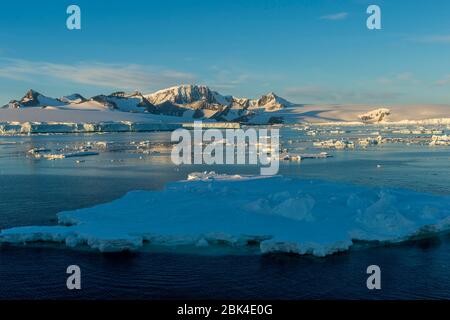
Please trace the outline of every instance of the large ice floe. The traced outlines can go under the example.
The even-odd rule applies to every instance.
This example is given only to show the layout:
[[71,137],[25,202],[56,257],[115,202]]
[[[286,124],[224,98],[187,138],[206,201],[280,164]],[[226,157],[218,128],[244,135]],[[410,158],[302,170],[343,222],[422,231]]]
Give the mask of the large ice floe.
[[59,226],[49,226],[19,227],[0,231],[0,242],[22,244],[39,241],[60,242],[70,247],[85,245],[103,252],[109,252],[140,249],[146,242],[157,245],[193,245],[202,246],[225,245],[237,246],[258,245],[262,253],[283,252],[324,256],[349,249],[357,240],[379,243],[396,242],[425,237],[450,230],[450,196],[439,196],[400,189],[367,187],[333,182],[280,177],[256,177],[216,175],[212,173],[190,174],[189,180],[168,184],[163,191],[134,191],[115,201],[93,207],[58,214]]

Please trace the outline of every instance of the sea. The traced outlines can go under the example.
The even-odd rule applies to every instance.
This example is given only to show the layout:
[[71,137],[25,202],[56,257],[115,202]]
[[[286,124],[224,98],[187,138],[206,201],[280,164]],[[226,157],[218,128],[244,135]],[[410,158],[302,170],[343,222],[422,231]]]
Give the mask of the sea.
[[[39,243],[27,245],[0,244],[0,299],[156,299],[445,299],[450,299],[450,234],[440,234],[432,238],[393,245],[362,247],[323,258],[283,254],[261,255],[258,250],[223,247],[205,250],[200,248],[150,247],[138,252],[104,253],[86,249],[69,249],[59,244]],[[145,153],[137,146],[152,143],[168,144],[171,132],[148,132],[143,133],[65,134],[50,134],[15,136],[0,136],[0,229],[22,226],[57,224],[56,216],[57,212],[74,210],[112,201],[133,190],[162,190],[166,183],[185,179],[189,173],[196,171],[213,171],[230,174],[259,174],[260,167],[253,165],[174,165],[166,152]],[[430,146],[424,142],[430,136],[393,134],[389,129],[348,127],[328,129],[319,128],[316,136],[306,135],[307,129],[281,127],[281,144],[291,152],[303,153],[328,152],[332,157],[324,159],[307,159],[300,161],[281,161],[279,174],[285,176],[346,182],[359,185],[396,187],[440,195],[450,195],[450,148],[446,146]],[[314,149],[311,141],[342,138],[376,137],[378,133],[385,137],[403,138],[403,142],[393,142],[361,148],[338,150]],[[34,148],[64,150],[94,145],[98,142],[110,146],[95,156],[49,160],[32,156],[28,151]],[[68,290],[66,286],[67,275],[66,270],[69,265],[78,265],[81,270],[81,290]],[[381,290],[367,289],[367,268],[371,265],[378,265],[381,270]],[[343,130],[336,136],[334,130]]]

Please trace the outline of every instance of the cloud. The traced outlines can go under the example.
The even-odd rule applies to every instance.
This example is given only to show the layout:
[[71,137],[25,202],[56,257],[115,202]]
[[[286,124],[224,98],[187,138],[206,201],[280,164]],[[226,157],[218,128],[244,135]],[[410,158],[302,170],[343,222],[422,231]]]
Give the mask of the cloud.
[[297,97],[301,97],[305,99],[311,99],[316,101],[336,100],[338,98],[335,92],[326,89],[318,86],[310,85],[306,85],[308,86],[290,87],[285,90],[285,94],[289,96]]
[[321,16],[320,19],[325,20],[329,20],[334,21],[339,20],[343,20],[347,18],[349,14],[348,12],[341,12],[337,13]]
[[416,37],[409,39],[415,42],[423,43],[436,44],[450,44],[450,35],[428,35],[424,36]]
[[301,99],[306,102],[331,103],[365,103],[386,102],[386,100],[397,100],[401,95],[400,93],[388,91],[360,91],[356,92],[351,90],[333,89],[312,85],[306,85],[308,86],[291,87],[286,89],[285,93],[289,98],[296,99]]
[[229,70],[215,67],[211,67],[213,75],[212,78],[208,82],[209,85],[218,89],[229,89],[234,88],[243,84],[252,79],[252,75],[249,73],[237,72],[233,72]]
[[436,80],[436,85],[441,86],[443,86],[450,85],[450,74],[449,74],[444,77],[444,78],[437,81]]
[[269,74],[261,73],[260,70],[247,70],[243,67],[232,66],[228,65],[214,65],[208,68],[207,76],[202,78],[203,82],[215,90],[222,91],[223,94],[237,94],[240,92],[244,91],[243,88],[266,87],[268,81],[270,81],[274,78],[274,74]]
[[379,77],[376,81],[381,84],[389,85],[398,84],[402,84],[411,83],[416,84],[420,82],[415,78],[413,73],[409,72],[404,72],[402,73],[392,74],[388,76]]
[[15,59],[0,58],[0,77],[15,80],[29,81],[33,82],[42,81],[43,78],[47,78],[74,83],[89,85],[100,87],[120,89],[132,89],[143,90],[156,89],[181,83],[192,82],[195,80],[195,76],[189,73],[153,66],[134,64],[110,64],[94,62],[83,62],[71,64],[62,64],[46,62],[40,62]]

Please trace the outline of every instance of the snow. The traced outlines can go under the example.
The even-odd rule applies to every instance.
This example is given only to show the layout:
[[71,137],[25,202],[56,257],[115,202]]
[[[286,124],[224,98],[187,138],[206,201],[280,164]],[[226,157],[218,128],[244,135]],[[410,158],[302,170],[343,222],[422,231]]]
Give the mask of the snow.
[[[293,123],[306,123],[328,125],[340,124],[345,125],[384,124],[417,125],[450,125],[450,105],[392,105],[387,108],[382,108],[371,105],[333,104],[294,104],[278,96],[272,92],[264,95],[257,99],[241,98],[222,95],[206,86],[198,85],[180,85],[144,95],[138,92],[130,93],[118,92],[108,95],[98,95],[86,101],[81,95],[74,94],[57,99],[47,97],[31,89],[20,101],[14,100],[5,106],[6,109],[0,109],[0,121],[34,121],[47,122],[51,121],[84,122],[75,119],[85,118],[87,122],[98,122],[90,117],[109,118],[101,121],[125,121],[131,118],[150,116],[159,117],[165,121],[191,121],[195,119],[210,119],[220,121],[238,121],[250,124]],[[80,112],[82,111],[103,111],[105,114]],[[40,120],[31,120],[34,118],[39,116]],[[65,120],[53,120],[56,117]],[[49,112],[37,112],[44,110]]]
[[9,104],[5,105],[10,108],[24,108],[33,107],[54,106],[61,106],[66,104],[58,99],[51,98],[43,95],[33,90],[29,90],[19,101],[13,99]]
[[100,154],[98,152],[88,151],[79,151],[77,152],[64,153],[52,154],[44,154],[41,156],[49,160],[54,160],[67,158],[80,157],[92,156]]
[[237,129],[241,128],[240,123],[236,122],[205,122],[197,123],[193,122],[195,123],[185,123],[182,125],[185,129],[186,128],[192,129],[196,127],[199,128],[203,128],[228,129]]
[[350,141],[344,139],[338,140],[334,139],[330,139],[330,140],[321,141],[313,142],[314,147],[325,148],[345,149],[353,149],[354,147],[354,143]]
[[367,113],[358,116],[358,118],[362,120],[363,122],[367,123],[376,122],[374,123],[380,122],[387,119],[385,118],[391,114],[391,112],[389,109],[385,108],[381,108],[379,109],[373,110]]
[[18,134],[60,133],[79,133],[102,132],[131,132],[154,131],[165,131],[174,130],[181,127],[181,124],[160,122],[147,122],[137,123],[130,121],[121,121],[117,122],[109,121],[107,122],[90,123],[40,122],[0,122],[0,135],[5,134],[9,135]]
[[384,143],[385,141],[382,136],[378,136],[375,138],[370,137],[364,138],[362,138],[358,139],[358,144],[363,147],[366,147],[370,145],[378,145]]
[[[346,125],[351,126],[366,125],[358,116],[376,109],[373,105],[333,104],[303,104],[284,108],[270,112],[257,112],[256,115],[250,118],[249,122],[253,124],[263,124],[268,123],[269,119],[273,117],[279,117],[283,119],[284,124],[306,123],[320,125]],[[450,105],[431,105],[427,104],[415,105],[403,105],[402,104],[389,106],[390,113],[388,121],[385,119],[379,124],[408,125],[446,125],[450,124]]]
[[250,114],[247,110],[262,112],[272,112],[288,106],[293,106],[293,104],[271,92],[262,96],[258,99],[238,98],[231,96],[224,96],[212,90],[206,86],[192,85],[182,85],[161,90],[151,94],[145,95],[145,98],[149,100],[152,104],[158,105],[165,102],[171,102],[189,108],[197,109],[195,103],[201,101],[206,102],[209,106],[214,105],[215,108],[210,110],[204,107],[200,108],[203,113],[205,118],[212,118],[221,113],[221,111],[226,109],[225,115],[221,115],[225,120],[230,121],[240,118],[244,115]]
[[205,171],[207,172],[196,172],[189,174],[187,180],[190,181],[197,181],[218,180],[229,180],[227,181],[233,180],[254,179],[256,178],[254,177],[250,177],[246,176],[236,175],[218,174],[213,171],[209,172]]
[[217,103],[225,106],[230,105],[231,99],[220,94],[210,89],[206,86],[200,85],[181,85],[163,89],[151,94],[145,95],[143,96],[147,99],[152,103],[156,105],[168,101],[179,104],[188,104],[193,102],[198,101],[204,100],[210,103]]
[[82,96],[79,94],[75,94],[77,93],[66,96],[60,98],[61,101],[68,104],[78,104],[86,101],[86,99]]
[[448,146],[450,145],[450,135],[444,135],[440,136],[436,135],[433,135],[430,144],[432,146],[440,146],[438,145],[445,146],[443,145]]
[[61,122],[84,123],[93,123],[113,121],[116,122],[124,121],[141,122],[156,122],[177,123],[187,120],[179,117],[158,115],[147,113],[136,113],[116,111],[112,111],[97,103],[88,102],[60,107],[35,108],[11,109],[0,109],[0,122]]
[[88,111],[110,111],[111,109],[109,106],[97,101],[91,100],[87,101],[81,102],[72,102],[68,104],[63,106],[53,107],[47,107],[46,110],[70,110],[75,111],[73,110]]
[[272,112],[276,110],[279,110],[285,107],[291,107],[294,105],[293,104],[286,100],[278,96],[272,92],[271,92],[256,100],[250,101],[250,105],[251,104],[253,108],[261,108],[268,112]]
[[351,248],[355,240],[367,241],[398,242],[420,237],[428,237],[436,233],[450,230],[450,197],[434,195],[399,189],[366,187],[325,181],[296,179],[280,177],[250,177],[217,175],[213,173],[190,174],[190,180],[168,184],[163,191],[134,191],[115,201],[90,208],[58,213],[58,226],[19,227],[0,231],[0,242],[19,244],[40,241],[60,242],[70,247],[85,245],[103,252],[130,250],[139,250],[147,241],[153,244],[170,246],[185,245],[209,246],[214,245],[246,246],[250,243],[259,243],[260,253],[286,252],[324,256]]
[[324,159],[328,158],[332,156],[326,152],[322,152],[318,153],[313,153],[307,154],[309,153],[297,154],[290,154],[288,153],[280,155],[280,160],[289,161],[300,161],[304,159]]

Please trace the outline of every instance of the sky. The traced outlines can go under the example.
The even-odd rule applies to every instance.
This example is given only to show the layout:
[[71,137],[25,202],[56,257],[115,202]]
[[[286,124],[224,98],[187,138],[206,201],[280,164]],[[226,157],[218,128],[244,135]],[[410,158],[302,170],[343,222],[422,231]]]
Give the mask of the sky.
[[[225,95],[254,98],[271,91],[296,103],[330,103],[397,104],[450,103],[450,1],[446,0],[239,0],[129,0],[125,1],[87,0],[55,0],[27,1],[16,0],[0,3],[0,105],[23,96],[30,87],[46,95],[57,97],[77,92],[88,97],[102,93],[137,90],[147,93],[170,86],[189,83],[207,85]],[[366,25],[367,7],[376,3],[381,9],[382,30],[369,30]],[[68,30],[66,26],[67,6],[77,4],[81,10],[81,30]]]

